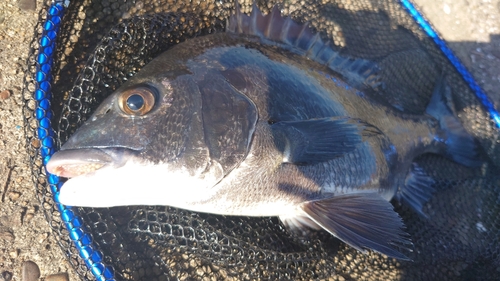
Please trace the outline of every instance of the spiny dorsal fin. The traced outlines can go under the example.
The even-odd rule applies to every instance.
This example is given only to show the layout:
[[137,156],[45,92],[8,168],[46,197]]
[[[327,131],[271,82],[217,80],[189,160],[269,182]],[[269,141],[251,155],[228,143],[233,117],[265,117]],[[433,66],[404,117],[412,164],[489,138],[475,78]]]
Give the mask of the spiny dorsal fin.
[[285,49],[306,57],[321,64],[342,75],[350,85],[358,88],[364,86],[375,88],[380,85],[379,66],[375,63],[367,60],[351,58],[341,55],[331,47],[329,42],[323,42],[319,34],[308,27],[307,23],[301,24],[296,22],[289,17],[283,17],[280,10],[276,4],[270,13],[264,16],[254,1],[252,8],[251,15],[246,15],[242,13],[238,2],[236,2],[235,13],[230,16],[226,31],[234,33],[252,35],[257,36],[266,43],[277,45]]

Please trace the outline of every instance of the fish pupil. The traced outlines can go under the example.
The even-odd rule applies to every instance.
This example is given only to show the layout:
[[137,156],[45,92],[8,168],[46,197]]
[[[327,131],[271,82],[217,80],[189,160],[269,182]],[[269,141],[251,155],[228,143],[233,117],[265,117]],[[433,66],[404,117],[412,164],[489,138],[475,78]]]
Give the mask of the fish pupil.
[[132,94],[127,100],[127,105],[130,109],[135,111],[140,109],[143,107],[144,103],[144,99],[141,95],[137,94]]

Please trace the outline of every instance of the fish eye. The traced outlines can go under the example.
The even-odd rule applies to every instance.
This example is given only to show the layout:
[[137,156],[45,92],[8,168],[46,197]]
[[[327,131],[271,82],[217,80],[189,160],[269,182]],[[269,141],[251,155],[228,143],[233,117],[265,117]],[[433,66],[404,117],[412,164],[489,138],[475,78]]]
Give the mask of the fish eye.
[[137,94],[133,93],[135,94],[130,95],[127,100],[126,103],[127,103],[127,107],[135,111],[140,110],[144,105],[144,99],[141,95]]
[[155,93],[150,88],[146,87],[137,87],[123,92],[119,98],[119,105],[122,111],[128,115],[141,116],[146,114],[151,111],[155,103],[156,97]]

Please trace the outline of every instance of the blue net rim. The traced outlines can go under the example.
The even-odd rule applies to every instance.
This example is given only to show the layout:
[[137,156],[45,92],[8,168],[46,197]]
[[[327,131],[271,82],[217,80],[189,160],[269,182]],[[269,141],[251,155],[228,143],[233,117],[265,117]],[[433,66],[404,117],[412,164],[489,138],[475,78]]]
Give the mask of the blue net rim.
[[[55,151],[54,132],[51,125],[52,121],[51,100],[52,95],[51,90],[53,60],[56,48],[55,44],[65,11],[65,5],[69,4],[69,0],[64,3],[60,2],[54,2],[48,7],[46,20],[42,25],[42,32],[39,41],[39,48],[36,57],[36,68],[35,79],[36,85],[34,93],[34,98],[36,102],[36,106],[34,114],[38,122],[37,134],[41,143],[40,152],[44,167]],[[99,248],[93,241],[91,233],[84,226],[83,220],[78,214],[78,209],[67,206],[61,204],[58,197],[60,188],[62,184],[59,177],[46,172],[49,186],[63,222],[69,233],[69,237],[78,251],[79,255],[84,261],[88,269],[98,281],[113,281],[115,280],[113,267],[105,264],[103,255]]]

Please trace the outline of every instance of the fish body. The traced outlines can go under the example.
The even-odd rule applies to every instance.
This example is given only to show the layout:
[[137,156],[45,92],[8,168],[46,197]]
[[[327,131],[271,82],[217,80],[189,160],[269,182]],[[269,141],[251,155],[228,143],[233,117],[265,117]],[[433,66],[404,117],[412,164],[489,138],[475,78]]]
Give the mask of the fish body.
[[407,203],[423,215],[422,207],[432,194],[432,181],[412,160],[423,153],[439,153],[471,167],[475,162],[474,146],[473,139],[464,132],[445,101],[450,92],[443,77],[437,81],[432,101],[424,115],[408,115],[369,95],[376,86],[376,65],[370,61],[343,58],[306,27],[281,16],[277,8],[264,17],[256,7],[249,16],[237,12],[230,20],[227,32],[192,39],[173,47],[155,59],[104,101],[89,120],[69,139],[47,164],[48,172],[70,178],[62,187],[59,196],[61,203],[76,206],[107,207],[125,205],[167,205],[196,211],[227,215],[260,216],[279,216],[286,225],[296,229],[307,227],[322,228],[359,250],[372,249],[395,258],[406,259],[393,245],[408,248],[410,244],[407,235],[402,231],[403,223],[389,202],[394,197]]

